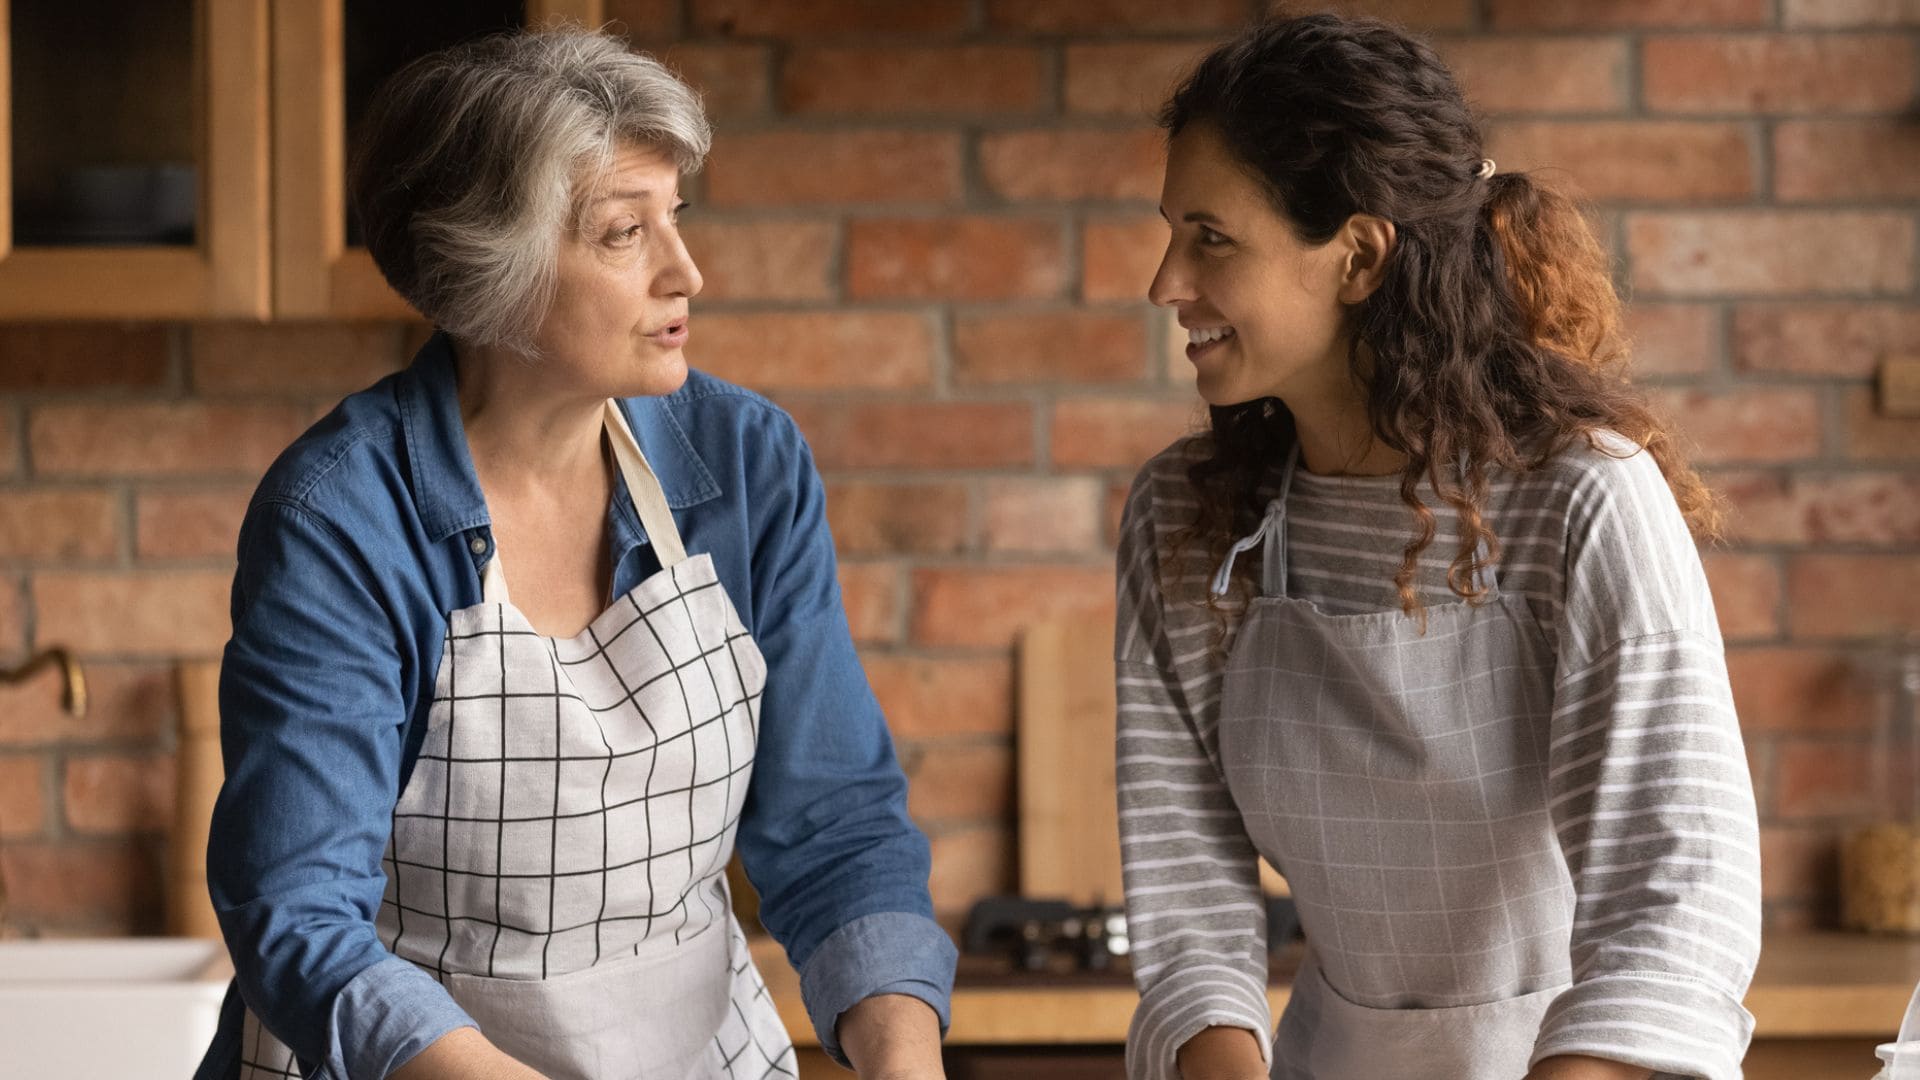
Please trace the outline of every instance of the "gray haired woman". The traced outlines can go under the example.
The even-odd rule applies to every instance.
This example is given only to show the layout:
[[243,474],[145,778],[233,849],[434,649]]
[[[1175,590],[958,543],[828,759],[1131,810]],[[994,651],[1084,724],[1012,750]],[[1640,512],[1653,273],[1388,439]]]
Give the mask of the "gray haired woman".
[[764,398],[688,368],[689,304],[702,280],[677,231],[680,176],[702,163],[710,136],[696,96],[658,64],[602,34],[574,30],[499,35],[410,64],[379,96],[353,168],[352,195],[374,258],[393,287],[439,327],[410,366],[344,401],[284,453],[264,478],[243,522],[220,696],[227,777],[213,820],[209,884],[238,976],[199,1076],[694,1078],[796,1076],[795,1056],[732,914],[725,869],[736,850],[761,899],[762,919],[787,950],[824,1049],[865,1077],[937,1078],[955,951],[930,914],[927,841],[907,817],[904,778],[849,639],[817,472],[792,420]]

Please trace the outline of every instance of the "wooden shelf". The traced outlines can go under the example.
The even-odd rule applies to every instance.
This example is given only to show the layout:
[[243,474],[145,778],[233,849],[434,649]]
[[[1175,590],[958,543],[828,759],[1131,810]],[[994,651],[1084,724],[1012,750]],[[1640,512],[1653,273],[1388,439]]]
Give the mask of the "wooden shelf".
[[[1778,934],[1768,939],[1746,1006],[1756,1017],[1755,1039],[1856,1037],[1889,1040],[1895,1034],[1920,974],[1920,942],[1835,933]],[[954,993],[949,1046],[1122,1044],[1138,996],[1130,985],[972,986],[961,984]],[[767,981],[786,1026],[801,1047],[818,1045],[798,992],[798,979],[774,942],[762,940],[754,943],[753,956]],[[1269,987],[1269,1001],[1276,1019],[1289,998],[1287,985]]]

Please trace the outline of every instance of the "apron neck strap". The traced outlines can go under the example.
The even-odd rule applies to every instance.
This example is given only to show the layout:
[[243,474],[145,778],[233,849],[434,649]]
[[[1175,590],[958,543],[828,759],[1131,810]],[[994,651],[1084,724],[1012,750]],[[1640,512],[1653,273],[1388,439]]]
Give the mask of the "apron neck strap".
[[647,461],[617,401],[609,398],[605,407],[605,427],[620,470],[643,527],[663,569],[671,568],[686,559],[686,552],[660,483]]
[[[686,560],[685,550],[660,483],[645,458],[616,400],[609,399],[605,406],[603,425],[616,462],[649,540],[664,570]],[[503,604],[511,601],[501,556],[498,547],[482,569],[482,598],[484,603]]]
[[[1212,593],[1216,598],[1226,595],[1230,587],[1231,573],[1237,556],[1257,546],[1262,546],[1262,594],[1266,596],[1284,596],[1287,575],[1285,504],[1300,462],[1300,448],[1297,439],[1289,452],[1283,470],[1279,492],[1268,504],[1264,517],[1258,529],[1232,546],[1212,582]],[[1492,588],[1494,584],[1491,565],[1484,565],[1475,569],[1475,583],[1484,588]],[[1484,537],[1478,543],[1477,557],[1483,564],[1489,559],[1490,549]],[[1465,485],[1466,471],[1464,461],[1461,466],[1461,483]]]

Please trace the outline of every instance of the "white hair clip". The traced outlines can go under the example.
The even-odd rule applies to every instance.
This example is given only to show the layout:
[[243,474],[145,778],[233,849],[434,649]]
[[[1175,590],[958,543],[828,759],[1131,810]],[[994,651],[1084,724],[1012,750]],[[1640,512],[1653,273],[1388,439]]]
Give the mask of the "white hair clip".
[[1479,179],[1484,179],[1493,175],[1496,168],[1496,163],[1491,158],[1481,160],[1473,175]]

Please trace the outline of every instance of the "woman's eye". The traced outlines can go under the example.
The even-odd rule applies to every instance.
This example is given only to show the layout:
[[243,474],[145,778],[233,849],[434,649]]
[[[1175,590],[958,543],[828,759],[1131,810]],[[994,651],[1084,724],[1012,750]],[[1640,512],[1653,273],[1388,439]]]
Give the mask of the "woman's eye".
[[631,244],[642,230],[642,226],[638,223],[624,226],[617,226],[606,234],[605,242],[616,245]]
[[1202,225],[1198,234],[1198,242],[1204,246],[1218,246],[1229,242],[1227,237],[1209,227]]
[[670,220],[677,224],[681,213],[691,209],[691,203],[686,201],[680,201],[673,209],[670,216]]

